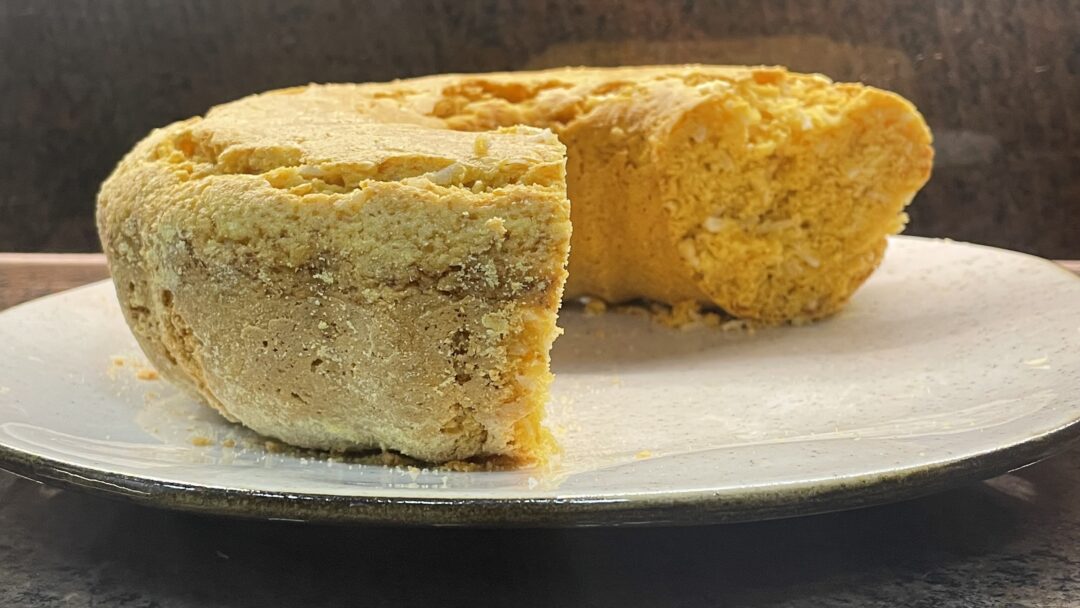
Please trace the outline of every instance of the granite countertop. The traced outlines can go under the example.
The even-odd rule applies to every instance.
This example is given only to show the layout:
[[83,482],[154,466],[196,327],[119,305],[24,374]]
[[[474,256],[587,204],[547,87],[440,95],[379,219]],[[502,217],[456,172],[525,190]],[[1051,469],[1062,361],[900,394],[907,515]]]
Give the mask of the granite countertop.
[[[1080,606],[1080,445],[1049,460],[988,481],[904,503],[840,513],[762,523],[680,528],[509,530],[336,527],[217,518],[157,510],[45,486],[0,472],[0,606],[246,607],[363,605],[368,606],[824,606]],[[103,269],[90,258],[0,257],[0,305],[100,277]]]

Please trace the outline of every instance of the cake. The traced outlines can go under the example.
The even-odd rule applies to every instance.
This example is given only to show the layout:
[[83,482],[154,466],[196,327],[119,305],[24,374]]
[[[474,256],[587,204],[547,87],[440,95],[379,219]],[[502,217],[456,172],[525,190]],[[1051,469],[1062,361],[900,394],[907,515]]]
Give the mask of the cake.
[[661,66],[439,76],[372,84],[310,85],[247,97],[153,132],[124,158],[98,194],[98,226],[122,308],[138,342],[164,377],[261,434],[301,447],[340,450],[380,448],[435,462],[499,455],[524,463],[543,458],[552,445],[541,424],[550,376],[547,365],[561,299],[589,296],[613,303],[641,299],[678,306],[706,306],[762,324],[812,321],[835,313],[879,264],[890,235],[905,225],[904,208],[929,176],[932,159],[929,130],[913,105],[893,93],[776,68]]

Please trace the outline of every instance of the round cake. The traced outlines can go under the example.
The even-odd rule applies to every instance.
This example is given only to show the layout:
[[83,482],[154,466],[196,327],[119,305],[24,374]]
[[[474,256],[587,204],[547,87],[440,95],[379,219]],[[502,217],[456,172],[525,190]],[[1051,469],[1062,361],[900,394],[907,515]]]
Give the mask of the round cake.
[[587,295],[611,302],[634,300],[711,307],[764,325],[817,319],[837,312],[882,260],[887,236],[903,229],[904,208],[929,177],[933,155],[928,127],[912,105],[893,93],[772,67],[660,66],[436,76],[387,83],[312,85],[251,96],[153,132],[129,153],[100,189],[97,222],[124,313],[143,349],[162,374],[237,422],[295,446],[341,450],[381,448],[436,462],[497,455],[535,461],[553,448],[541,425],[559,302]]

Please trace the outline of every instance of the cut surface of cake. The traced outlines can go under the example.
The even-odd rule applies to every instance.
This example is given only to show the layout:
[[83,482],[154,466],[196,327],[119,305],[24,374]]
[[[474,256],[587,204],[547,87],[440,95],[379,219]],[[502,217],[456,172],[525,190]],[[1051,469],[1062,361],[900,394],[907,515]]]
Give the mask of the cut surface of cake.
[[881,261],[888,235],[903,229],[905,206],[930,175],[930,133],[914,106],[893,93],[774,68],[658,66],[637,68],[574,68],[536,72],[438,76],[376,84],[309,85],[245,98],[151,133],[130,152],[103,186],[98,200],[98,226],[125,316],[144,350],[164,376],[255,431],[297,446],[336,449],[387,448],[433,462],[499,454],[525,461],[540,459],[551,447],[540,424],[550,378],[548,358],[561,297],[591,296],[615,303],[635,299],[719,308],[734,316],[768,324],[818,319],[836,312]]

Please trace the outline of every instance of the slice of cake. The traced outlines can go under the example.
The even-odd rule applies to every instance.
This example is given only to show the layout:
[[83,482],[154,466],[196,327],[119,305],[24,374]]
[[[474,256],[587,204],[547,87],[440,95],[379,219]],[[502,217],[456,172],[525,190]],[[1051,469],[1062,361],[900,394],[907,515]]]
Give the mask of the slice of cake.
[[212,111],[207,118],[178,123],[153,133],[130,153],[100,191],[98,222],[125,314],[143,349],[165,377],[205,400],[229,419],[295,446],[337,449],[387,448],[436,463],[482,455],[506,455],[522,461],[544,456],[547,440],[540,424],[549,381],[548,352],[555,335],[570,238],[569,208],[565,193],[564,148],[551,132],[524,127],[477,135],[404,126],[375,125],[326,112],[296,114],[287,122],[253,112],[242,117]]

